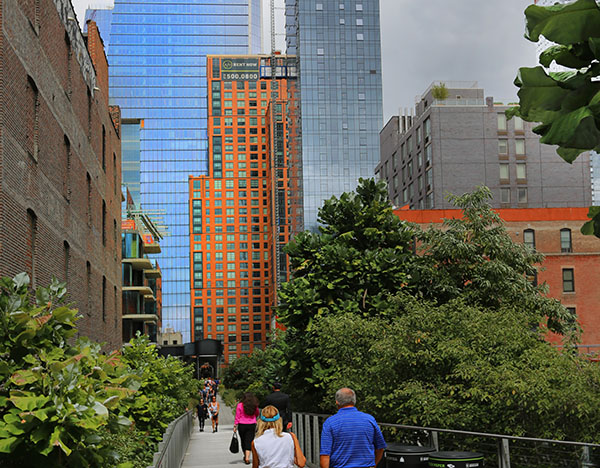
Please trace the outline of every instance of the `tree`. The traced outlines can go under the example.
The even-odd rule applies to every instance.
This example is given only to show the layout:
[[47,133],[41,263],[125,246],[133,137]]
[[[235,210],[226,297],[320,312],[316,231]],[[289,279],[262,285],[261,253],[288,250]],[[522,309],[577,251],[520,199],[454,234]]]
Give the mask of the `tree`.
[[277,310],[279,320],[288,328],[284,338],[289,347],[285,366],[286,380],[297,402],[305,401],[308,406],[316,398],[320,398],[319,388],[322,378],[320,365],[304,350],[317,345],[312,321],[321,316],[349,312],[364,316],[373,316],[386,313],[390,297],[407,281],[406,264],[413,255],[411,249],[414,229],[394,215],[383,183],[361,179],[355,193],[344,193],[339,198],[333,197],[325,202],[319,213],[319,233],[304,232],[300,234],[285,248],[290,260],[293,280],[283,284],[280,293],[281,306]]
[[350,386],[357,392],[360,408],[374,415],[378,421],[393,423],[557,439],[598,442],[600,438],[600,369],[597,364],[575,354],[562,352],[544,340],[539,330],[529,326],[536,314],[509,306],[492,309],[471,305],[460,299],[454,299],[442,305],[401,293],[391,303],[397,313],[394,320],[378,317],[367,318],[348,313],[335,316],[323,316],[317,319],[314,328],[319,346],[306,350],[320,365],[329,370],[323,378],[324,399],[315,400],[312,411],[335,412],[333,394],[341,386]]
[[439,306],[458,301],[468,306],[495,313],[502,309],[519,310],[532,330],[545,321],[554,332],[565,333],[573,331],[575,320],[559,302],[543,296],[543,288],[532,285],[526,277],[535,271],[534,264],[541,262],[543,257],[524,246],[513,243],[498,216],[486,203],[491,196],[488,189],[482,188],[472,194],[454,198],[454,202],[463,210],[463,219],[447,220],[442,227],[423,231],[395,217],[388,200],[384,184],[362,179],[355,194],[345,194],[327,201],[319,213],[321,224],[320,233],[302,233],[287,247],[293,278],[282,286],[280,297],[282,303],[277,311],[280,321],[288,328],[284,337],[287,347],[286,360],[282,370],[297,402],[307,408],[326,398],[327,382],[336,378],[340,368],[325,364],[318,352],[327,338],[321,332],[322,320],[353,316],[358,320],[379,320],[390,323],[411,310],[403,310],[393,298],[403,294]]
[[[526,38],[535,43],[543,36],[556,44],[540,55],[540,64],[547,67],[553,62],[571,70],[562,72],[548,72],[541,66],[533,68],[520,68],[515,84],[519,89],[519,106],[507,111],[509,118],[516,115],[527,121],[541,123],[532,130],[540,136],[541,143],[559,146],[557,152],[565,161],[572,163],[582,152],[590,150],[600,151],[600,62],[600,8],[595,0],[579,0],[568,4],[559,4],[547,7],[532,5],[525,10],[526,20]],[[582,228],[583,234],[593,234],[600,237],[600,207],[591,207],[588,215],[591,219]]]

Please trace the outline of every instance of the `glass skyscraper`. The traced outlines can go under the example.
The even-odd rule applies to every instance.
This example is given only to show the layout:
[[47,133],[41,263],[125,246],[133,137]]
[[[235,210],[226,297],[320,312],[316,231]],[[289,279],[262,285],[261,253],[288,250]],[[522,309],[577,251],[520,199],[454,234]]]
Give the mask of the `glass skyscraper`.
[[315,229],[318,210],[324,200],[355,188],[360,177],[373,177],[375,167],[379,161],[379,132],[383,124],[379,0],[286,0],[286,34],[288,55],[297,55],[300,86],[304,211],[304,225],[306,229]]
[[145,211],[158,212],[170,235],[161,242],[162,253],[159,258],[163,276],[163,325],[182,332],[184,341],[190,340],[190,287],[189,240],[188,175],[208,175],[207,136],[207,100],[206,55],[259,53],[261,48],[261,0],[116,0],[111,10],[88,10],[85,18],[96,21],[104,41],[110,67],[110,103],[120,106],[123,119],[136,119],[145,122],[140,137],[140,202]]

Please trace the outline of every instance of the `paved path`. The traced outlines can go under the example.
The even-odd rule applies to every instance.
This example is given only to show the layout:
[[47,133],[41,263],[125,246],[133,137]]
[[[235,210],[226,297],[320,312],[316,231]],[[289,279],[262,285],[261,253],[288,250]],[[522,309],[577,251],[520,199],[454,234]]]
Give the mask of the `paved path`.
[[231,408],[225,406],[219,397],[220,406],[221,404],[219,431],[213,434],[210,422],[207,418],[205,424],[205,432],[199,432],[198,422],[196,419],[193,433],[184,459],[182,464],[182,468],[192,468],[201,467],[220,468],[245,467],[250,465],[244,465],[242,451],[237,454],[233,454],[229,452],[229,446],[231,439],[234,419]]

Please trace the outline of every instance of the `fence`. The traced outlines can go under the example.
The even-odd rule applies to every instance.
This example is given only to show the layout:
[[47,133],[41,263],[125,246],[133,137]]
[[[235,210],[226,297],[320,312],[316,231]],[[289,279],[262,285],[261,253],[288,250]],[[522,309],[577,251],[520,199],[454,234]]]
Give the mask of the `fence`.
[[189,411],[170,423],[165,432],[162,441],[158,446],[158,452],[154,453],[153,464],[149,468],[180,468],[188,446],[193,426],[193,411]]
[[[429,447],[444,451],[471,451],[484,453],[486,467],[511,468],[600,468],[600,445],[577,442],[522,437],[466,431],[380,423],[387,442],[392,442]],[[320,429],[327,415],[307,413],[293,413],[293,427],[307,460],[307,466],[311,468],[319,468]]]

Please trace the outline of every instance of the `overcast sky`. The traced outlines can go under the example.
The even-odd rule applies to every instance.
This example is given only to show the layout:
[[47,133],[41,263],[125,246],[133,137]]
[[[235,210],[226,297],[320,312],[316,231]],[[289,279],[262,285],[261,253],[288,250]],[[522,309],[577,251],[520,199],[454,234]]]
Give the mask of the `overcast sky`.
[[[524,10],[533,0],[380,0],[381,10],[384,122],[403,108],[414,107],[415,96],[420,96],[432,81],[477,81],[485,90],[485,95],[494,97],[496,101],[508,102],[516,100],[516,89],[512,83],[519,67],[535,65],[535,45],[524,39]],[[83,21],[86,9],[90,4],[90,0],[72,0],[79,20]],[[92,0],[94,7],[113,4],[112,0]],[[269,0],[262,0],[267,7]]]

